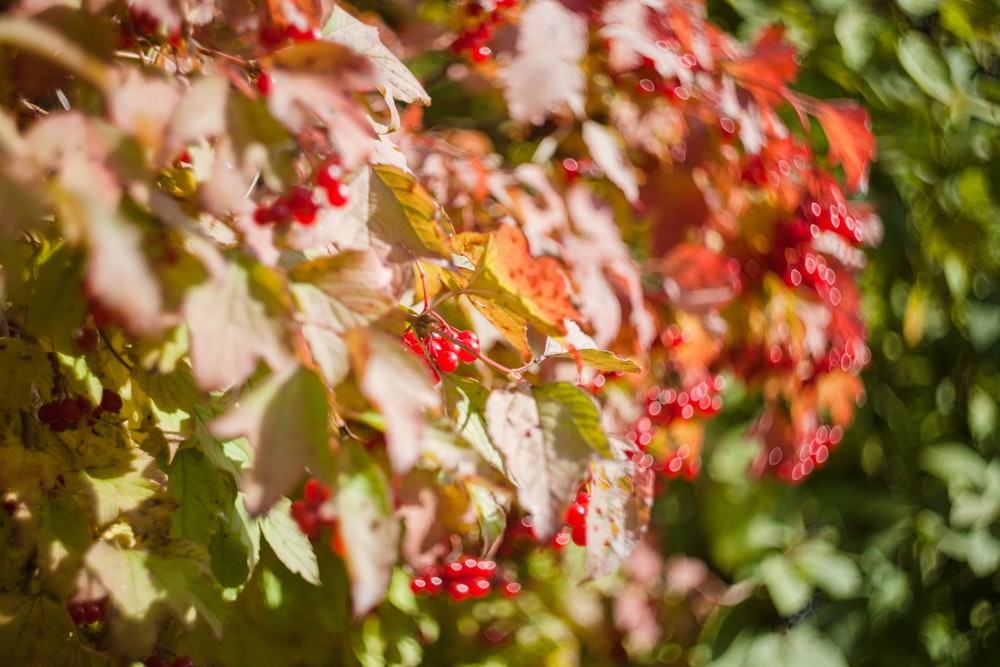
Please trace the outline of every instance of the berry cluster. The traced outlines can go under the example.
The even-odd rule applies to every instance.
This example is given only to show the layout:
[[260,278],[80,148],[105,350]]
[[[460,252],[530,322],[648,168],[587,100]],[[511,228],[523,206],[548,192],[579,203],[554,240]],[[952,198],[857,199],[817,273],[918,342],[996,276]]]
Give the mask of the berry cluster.
[[469,363],[475,360],[480,351],[480,344],[477,334],[470,330],[459,330],[440,319],[441,327],[432,329],[426,336],[419,337],[413,329],[408,330],[401,338],[404,348],[415,354],[427,363],[433,374],[435,381],[440,381],[438,371],[446,374],[454,372],[461,362]]
[[171,661],[166,657],[164,657],[159,651],[145,658],[142,664],[146,667],[195,667],[196,663],[190,656],[177,656]]
[[315,223],[323,197],[332,206],[339,208],[347,204],[349,196],[348,187],[343,183],[344,169],[337,160],[331,160],[315,172],[316,188],[323,193],[317,196],[317,191],[300,186],[294,186],[284,195],[277,198],[268,205],[261,205],[254,211],[254,220],[260,226],[285,223],[293,220],[302,225],[310,225]]
[[514,8],[517,4],[517,0],[495,0],[491,10],[478,0],[472,0],[466,4],[465,11],[467,26],[451,44],[451,51],[456,54],[468,52],[471,59],[477,63],[485,62],[491,57],[492,51],[487,44],[492,40],[496,26],[505,20],[505,11]]
[[[534,530],[531,516],[522,514],[518,511],[508,512],[504,535],[498,553],[502,556],[508,558],[515,558],[539,547],[539,539]],[[571,540],[571,528],[564,527],[554,535],[548,546],[558,551],[564,548]]]
[[495,588],[499,588],[507,596],[512,597],[520,591],[521,586],[516,582],[510,581],[498,570],[496,562],[492,560],[481,560],[471,556],[466,556],[448,563],[431,566],[411,579],[411,590],[418,594],[436,595],[446,592],[455,602],[471,598],[480,598],[487,595]]
[[262,25],[258,31],[259,44],[267,51],[273,51],[290,43],[316,41],[323,39],[322,31],[318,26],[310,25],[304,21],[294,23],[290,23],[282,27],[270,23]]
[[[626,434],[627,438],[635,444],[639,450],[633,458],[643,468],[653,467],[651,456],[644,453],[660,428],[679,420],[684,421],[696,418],[709,419],[722,410],[723,400],[720,393],[725,385],[724,377],[716,375],[702,379],[685,389],[664,388],[654,385],[648,388],[645,400],[645,413]],[[690,446],[683,444],[671,452],[663,462],[655,466],[669,477],[683,476],[689,480],[694,479],[699,474],[701,465],[700,458]]]
[[72,428],[76,428],[86,416],[88,425],[93,424],[104,413],[119,413],[123,406],[123,401],[118,393],[105,388],[102,393],[101,402],[94,408],[89,399],[83,396],[67,397],[60,400],[45,403],[40,406],[37,413],[38,420],[49,427],[53,432],[62,432]]
[[791,287],[796,287],[804,285],[814,290],[823,301],[834,307],[841,302],[841,292],[835,285],[837,278],[837,271],[829,265],[823,255],[812,250],[811,246],[803,245],[796,249],[790,248],[785,251],[787,264],[783,276],[785,283]]
[[571,183],[580,178],[584,178],[593,179],[600,178],[603,174],[599,167],[589,158],[581,158],[579,159],[568,157],[560,161],[560,166],[567,183]]
[[824,201],[814,199],[804,202],[801,207],[805,220],[812,224],[816,225],[819,230],[830,231],[835,233],[843,238],[853,245],[858,246],[862,244],[864,237],[861,225],[857,219],[851,212],[847,204],[842,198],[836,197]]
[[316,478],[310,478],[303,487],[303,498],[295,501],[291,504],[290,513],[302,532],[311,540],[315,540],[320,531],[327,528],[331,530],[331,548],[336,553],[342,555],[344,551],[337,520],[327,514],[323,507],[331,494],[331,489],[323,484]]
[[568,508],[565,516],[565,520],[571,532],[571,538],[574,543],[579,546],[585,546],[587,542],[586,521],[590,499],[590,495],[583,490],[577,494],[575,501]]
[[123,48],[131,48],[137,45],[138,38],[159,43],[164,36],[169,44],[176,47],[180,45],[181,33],[181,25],[176,26],[168,35],[166,27],[162,25],[157,17],[142,9],[132,6],[129,10],[129,17],[128,22],[131,26],[130,30],[123,20],[119,37],[119,45]]
[[757,463],[757,467],[764,467],[771,470],[777,479],[793,484],[801,483],[811,474],[824,466],[831,452],[837,448],[843,439],[844,431],[840,425],[831,426],[821,424],[813,430],[794,447],[788,446],[776,446],[762,453],[762,460]]
[[107,597],[94,600],[70,602],[67,606],[68,612],[73,622],[76,626],[87,625],[92,625],[101,622],[105,617],[107,609]]

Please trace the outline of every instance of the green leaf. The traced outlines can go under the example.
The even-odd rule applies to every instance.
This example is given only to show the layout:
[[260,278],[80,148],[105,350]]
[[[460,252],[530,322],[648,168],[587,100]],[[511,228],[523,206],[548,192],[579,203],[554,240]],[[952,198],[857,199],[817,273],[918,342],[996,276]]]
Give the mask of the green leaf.
[[564,438],[583,441],[596,453],[606,458],[613,458],[607,435],[601,425],[600,415],[595,402],[589,394],[576,385],[566,382],[557,382],[533,386],[532,391],[537,402],[543,430],[550,438]]
[[281,562],[291,571],[299,575],[308,582],[317,586],[321,584],[317,559],[311,543],[290,514],[291,500],[283,498],[257,519],[263,536]]
[[796,565],[806,577],[829,594],[833,599],[844,599],[857,595],[862,583],[861,575],[856,563],[849,556],[836,552],[827,542],[814,541],[802,546],[795,555]]
[[210,423],[210,431],[219,438],[227,439],[245,435],[254,453],[253,466],[239,483],[251,514],[260,513],[273,504],[302,478],[306,466],[327,455],[329,448],[329,405],[326,390],[320,379],[314,372],[294,364],[268,377],[241,400],[239,406]]
[[899,60],[903,67],[924,92],[944,104],[951,105],[955,98],[955,91],[951,81],[948,65],[941,56],[939,51],[924,34],[911,30],[900,37],[897,49]]
[[920,467],[946,482],[950,488],[955,487],[960,488],[974,486],[981,488],[985,482],[986,461],[968,446],[958,443],[948,443],[925,447],[920,453]]
[[434,256],[439,257],[450,257],[451,253],[447,244],[445,234],[454,231],[445,211],[417,182],[413,176],[391,166],[381,165],[365,171],[369,178],[368,223],[374,234],[394,250],[389,259],[412,260],[414,255],[418,257]]
[[0,644],[3,648],[4,665],[64,665],[69,666],[97,664],[110,665],[110,659],[99,660],[91,656],[85,659],[80,643],[66,640],[76,631],[63,605],[43,594],[27,596],[4,592],[0,596]]
[[134,448],[122,453],[115,465],[83,469],[79,473],[83,486],[88,489],[91,502],[91,507],[97,526],[103,527],[117,519],[121,513],[136,510],[163,490],[166,480],[163,474],[157,467],[154,459],[143,451]]
[[812,667],[848,667],[848,663],[840,649],[829,637],[821,635],[816,629],[807,625],[798,625],[782,638],[782,658],[771,664],[790,665],[808,665]]
[[245,508],[243,496],[239,493],[230,513],[228,522],[220,518],[215,532],[209,545],[212,572],[222,586],[233,587],[243,585],[253,572],[260,558],[261,530],[258,522],[250,518]]
[[[584,364],[603,372],[619,372],[638,373],[642,369],[634,362],[627,358],[621,357],[610,351],[597,349],[581,349],[576,351]],[[569,352],[547,355],[547,358],[560,358],[575,359],[576,355]]]
[[226,608],[210,574],[209,560],[205,551],[187,542],[175,541],[153,551],[126,549],[101,541],[94,544],[86,555],[86,565],[91,574],[101,582],[107,590],[116,610],[154,638],[159,621],[153,611],[154,607],[166,603],[180,619],[187,619],[189,611],[196,611],[199,618],[207,623],[217,637],[221,635]]
[[235,493],[229,486],[221,471],[217,468],[198,449],[186,448],[178,451],[166,471],[170,482],[169,487],[170,494],[179,504],[172,514],[171,535],[186,539],[196,544],[208,545],[217,527],[218,517],[231,507]]
[[399,547],[400,528],[391,503],[392,495],[386,478],[364,450],[350,439],[342,443],[334,502],[336,507],[341,537],[345,550],[345,559],[351,586],[352,609],[355,616],[362,616],[384,598],[388,589]]
[[975,529],[969,534],[966,549],[966,559],[972,572],[978,577],[988,577],[1000,570],[1000,541],[992,535],[987,526]]
[[584,479],[595,448],[608,448],[607,439],[601,428],[594,403],[571,384],[554,383],[531,388],[521,385],[493,391],[486,402],[485,413],[489,435],[497,448],[505,457],[507,470],[517,487],[517,500],[522,509],[532,515],[534,530],[542,542],[548,539],[563,525],[563,512],[578,484]]
[[506,526],[506,513],[497,496],[492,489],[473,480],[467,480],[465,486],[469,495],[476,508],[479,525],[480,537],[485,552],[489,552],[492,546],[503,536]]
[[82,286],[82,254],[79,249],[63,243],[40,261],[37,267],[31,303],[28,308],[26,324],[29,330],[40,336],[54,336],[60,333],[66,335],[84,320],[87,312],[87,303],[79,297]]
[[784,556],[780,554],[770,554],[760,564],[760,576],[778,612],[785,617],[791,616],[800,610],[807,603],[813,592],[813,587],[796,569],[793,564]]
[[506,476],[507,472],[503,456],[494,445],[489,436],[484,411],[489,395],[488,389],[481,383],[468,378],[452,376],[444,379],[444,394],[448,412],[457,433],[467,442],[491,465]]
[[47,400],[51,395],[53,388],[53,370],[47,354],[39,347],[25,340],[10,337],[0,339],[0,412],[31,409],[33,387],[42,398]]

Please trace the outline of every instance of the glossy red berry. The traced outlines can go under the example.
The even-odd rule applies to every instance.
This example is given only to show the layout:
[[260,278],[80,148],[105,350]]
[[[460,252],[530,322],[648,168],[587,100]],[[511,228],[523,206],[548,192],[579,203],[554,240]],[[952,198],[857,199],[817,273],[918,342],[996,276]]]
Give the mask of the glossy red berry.
[[452,350],[446,350],[441,351],[435,358],[435,362],[440,370],[445,373],[450,373],[456,370],[459,364],[459,354]]
[[322,32],[317,26],[302,26],[293,24],[289,24],[286,28],[285,33],[289,39],[296,42],[311,41],[316,41],[322,39]]
[[179,656],[172,662],[171,667],[195,667],[196,663],[195,663],[194,659],[189,656]]
[[308,225],[312,224],[316,219],[318,207],[313,198],[312,192],[300,186],[293,186],[289,192],[287,198],[292,214],[296,221],[301,224]]
[[468,330],[462,330],[457,336],[458,341],[463,345],[458,347],[458,353],[460,360],[467,363],[475,360],[480,351],[480,344],[478,336],[475,332]]

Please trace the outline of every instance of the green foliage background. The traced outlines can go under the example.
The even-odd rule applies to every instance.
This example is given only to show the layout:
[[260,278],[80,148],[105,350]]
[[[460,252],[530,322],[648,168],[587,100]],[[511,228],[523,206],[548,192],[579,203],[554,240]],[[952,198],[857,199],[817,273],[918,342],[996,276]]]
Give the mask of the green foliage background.
[[704,476],[693,485],[676,483],[654,509],[653,535],[663,555],[700,558],[727,583],[742,582],[743,600],[698,614],[712,596],[703,588],[683,593],[667,585],[651,591],[661,634],[652,645],[632,642],[608,621],[614,600],[627,586],[622,579],[576,585],[573,571],[557,570],[548,555],[529,561],[528,590],[520,601],[459,608],[444,602],[432,613],[442,640],[424,647],[425,664],[658,664],[730,667],[765,665],[983,665],[1000,663],[1000,462],[998,451],[1000,289],[1000,5],[989,0],[908,0],[904,2],[863,2],[839,0],[736,0],[709,3],[709,17],[745,39],[766,23],[782,22],[801,51],[804,68],[796,88],[821,98],[856,97],[869,110],[880,150],[868,191],[885,224],[885,239],[871,255],[863,286],[873,359],[865,378],[868,398],[845,442],[826,468],[798,487],[745,478],[750,456],[737,396],[727,396],[727,415],[710,425]]

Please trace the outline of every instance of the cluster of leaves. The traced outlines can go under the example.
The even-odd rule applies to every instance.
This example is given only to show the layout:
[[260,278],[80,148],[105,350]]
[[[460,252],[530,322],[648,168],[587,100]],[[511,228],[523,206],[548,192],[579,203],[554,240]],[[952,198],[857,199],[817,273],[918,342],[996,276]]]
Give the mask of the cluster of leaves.
[[[577,544],[561,555],[586,578],[612,573],[634,551],[648,522],[658,473],[698,472],[706,422],[719,411],[713,393],[703,409],[651,413],[663,398],[743,386],[764,405],[751,430],[763,441],[749,471],[798,482],[827,459],[821,452],[853,420],[868,352],[855,277],[865,262],[860,244],[878,241],[881,226],[871,210],[847,196],[864,188],[875,144],[860,106],[819,101],[790,89],[798,73],[794,50],[777,27],[764,30],[747,46],[714,26],[696,2],[503,2],[502,22],[475,45],[488,59],[448,50],[473,14],[428,2],[403,19],[398,31],[326,2],[190,3],[179,0],[78,3],[17,2],[0,17],[7,67],[0,82],[3,304],[0,337],[0,487],[5,550],[0,561],[0,638],[16,663],[95,664],[165,655],[246,664],[313,663],[389,651],[411,665],[441,628],[419,611],[404,572],[435,572],[458,555],[498,551],[510,516],[529,515],[534,538],[544,544],[561,531],[581,483],[588,489],[586,518],[572,525]],[[427,90],[386,44],[422,58],[430,79],[471,99],[489,90],[507,122],[481,130],[437,125]],[[313,544],[291,502],[308,475],[330,493],[308,494],[308,513],[336,535]],[[104,403],[117,396],[94,418],[60,429],[41,406]],[[107,598],[104,618],[76,629],[68,609]],[[437,335],[470,363],[444,369]],[[349,619],[366,615],[360,635],[348,632]]]

